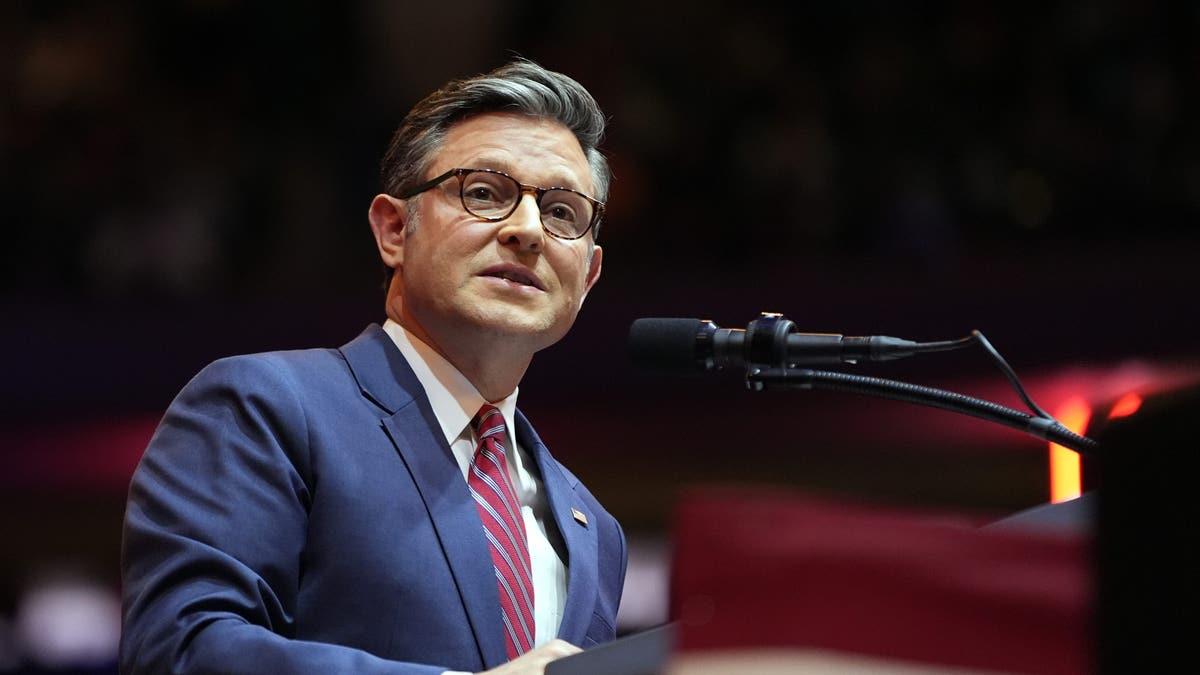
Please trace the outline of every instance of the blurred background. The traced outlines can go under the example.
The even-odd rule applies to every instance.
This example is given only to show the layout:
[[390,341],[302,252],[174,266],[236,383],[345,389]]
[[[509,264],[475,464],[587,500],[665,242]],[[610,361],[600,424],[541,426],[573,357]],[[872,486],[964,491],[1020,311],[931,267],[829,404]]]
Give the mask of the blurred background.
[[[177,0],[162,2],[7,2],[0,6],[0,215],[6,240],[0,267],[0,416],[0,672],[110,668],[116,636],[120,524],[128,480],[163,409],[199,367],[224,355],[273,349],[341,345],[383,315],[380,265],[365,217],[389,134],[411,105],[447,79],[487,71],[520,54],[587,85],[612,120],[605,149],[616,174],[601,237],[606,269],[570,336],[537,358],[521,389],[521,404],[548,443],[625,525],[635,548],[623,626],[651,625],[664,617],[672,508],[681,494],[699,484],[771,485],[848,500],[1003,517],[1049,500],[1047,446],[1018,432],[942,411],[847,395],[747,391],[738,374],[677,381],[634,372],[625,354],[628,325],[639,316],[698,317],[741,329],[761,311],[782,312],[804,331],[894,335],[916,340],[953,339],[980,328],[1012,364],[1038,403],[1050,410],[1098,411],[1128,393],[1167,390],[1196,376],[1200,355],[1195,301],[1200,247],[1200,5],[1181,2],[842,2],[780,7],[761,2],[434,2]],[[858,373],[911,381],[1023,408],[1000,373],[980,349],[853,369]],[[572,425],[586,411],[614,423],[588,439],[573,436]]]

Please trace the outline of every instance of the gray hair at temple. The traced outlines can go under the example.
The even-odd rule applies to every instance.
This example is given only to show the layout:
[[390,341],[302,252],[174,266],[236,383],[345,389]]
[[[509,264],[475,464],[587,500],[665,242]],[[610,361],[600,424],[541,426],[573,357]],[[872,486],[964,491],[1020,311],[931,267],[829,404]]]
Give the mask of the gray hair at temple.
[[[407,115],[393,136],[381,165],[381,180],[385,191],[394,196],[403,194],[425,180],[425,175],[449,128],[468,117],[489,112],[513,112],[556,120],[573,132],[587,158],[597,193],[594,198],[606,201],[611,177],[607,161],[598,149],[605,130],[605,118],[594,98],[580,83],[562,74],[548,70],[533,62],[521,58],[483,75],[451,81],[419,102]],[[593,239],[599,234],[594,230]]]

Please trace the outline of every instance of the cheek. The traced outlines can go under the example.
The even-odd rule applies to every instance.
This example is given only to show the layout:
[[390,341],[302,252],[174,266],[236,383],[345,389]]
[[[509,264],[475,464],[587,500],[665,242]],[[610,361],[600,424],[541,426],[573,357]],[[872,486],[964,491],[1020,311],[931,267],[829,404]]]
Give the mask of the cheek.
[[563,283],[570,283],[572,287],[576,287],[582,289],[586,282],[587,275],[590,265],[588,250],[570,250],[564,254],[559,267],[565,280],[570,280]]
[[[428,237],[421,242],[419,254],[421,272],[428,281],[444,288],[448,284],[460,285],[464,279],[458,279],[469,266],[473,256],[473,252],[463,238],[447,237],[438,238]],[[432,234],[426,228],[421,234]]]
[[578,311],[586,291],[587,275],[589,267],[586,253],[579,255],[572,255],[559,268],[560,272],[559,276],[564,292],[564,301],[570,311]]
[[423,245],[413,247],[406,257],[407,263],[404,268],[404,281],[410,295],[424,297],[426,302],[436,302],[446,296],[448,280],[447,263],[443,258],[443,252],[437,247],[427,247]]

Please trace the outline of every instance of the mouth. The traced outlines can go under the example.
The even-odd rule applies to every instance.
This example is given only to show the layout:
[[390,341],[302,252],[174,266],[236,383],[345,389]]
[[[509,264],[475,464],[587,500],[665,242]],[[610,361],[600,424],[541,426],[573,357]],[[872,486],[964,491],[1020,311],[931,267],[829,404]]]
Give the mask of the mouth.
[[534,289],[545,291],[545,289],[540,280],[530,271],[514,266],[505,265],[487,269],[480,276],[497,278],[516,285],[530,287]]

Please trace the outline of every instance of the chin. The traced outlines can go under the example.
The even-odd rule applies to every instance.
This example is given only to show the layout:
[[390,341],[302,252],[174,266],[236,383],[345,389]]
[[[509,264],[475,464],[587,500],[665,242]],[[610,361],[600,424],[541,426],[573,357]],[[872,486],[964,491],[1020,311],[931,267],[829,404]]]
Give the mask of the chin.
[[560,318],[555,319],[546,317],[523,315],[514,312],[482,318],[481,325],[486,330],[507,338],[527,339],[536,346],[535,349],[542,349],[556,343],[566,335],[573,321],[564,321]]

